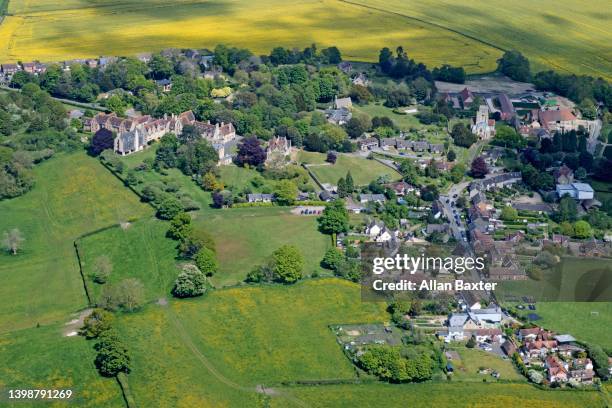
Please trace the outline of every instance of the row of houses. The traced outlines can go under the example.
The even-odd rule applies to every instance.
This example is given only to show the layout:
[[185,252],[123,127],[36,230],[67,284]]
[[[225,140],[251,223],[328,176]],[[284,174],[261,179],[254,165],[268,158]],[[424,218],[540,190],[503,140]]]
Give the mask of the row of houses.
[[415,152],[426,152],[441,154],[445,151],[444,144],[435,144],[424,141],[415,141],[398,138],[385,138],[379,139],[372,137],[359,140],[358,144],[361,150],[364,151],[370,150],[381,147],[384,151],[393,148],[400,150],[411,150]]

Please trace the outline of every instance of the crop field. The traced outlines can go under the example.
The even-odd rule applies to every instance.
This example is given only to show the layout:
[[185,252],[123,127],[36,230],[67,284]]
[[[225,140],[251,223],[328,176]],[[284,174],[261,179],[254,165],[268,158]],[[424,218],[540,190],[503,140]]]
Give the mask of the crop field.
[[25,239],[22,252],[14,256],[3,251],[0,255],[0,296],[3,300],[0,306],[0,333],[58,321],[87,304],[72,242],[82,234],[135,217],[148,217],[152,215],[151,208],[139,202],[138,197],[129,191],[94,159],[81,152],[52,158],[34,168],[36,184],[33,190],[20,197],[0,202],[0,232],[19,227]]
[[303,216],[290,214],[289,209],[278,207],[253,207],[251,208],[242,208],[206,211],[198,215],[194,222],[196,230],[200,229],[212,236],[215,242],[220,271],[212,280],[216,286],[235,284],[245,279],[247,273],[255,267],[264,263],[274,250],[285,244],[292,244],[297,246],[301,251],[305,259],[304,273],[308,275],[315,271],[320,271],[319,264],[327,248],[331,246],[330,237],[319,233],[315,216]]
[[[579,391],[544,391],[527,384],[465,383],[459,382],[443,383],[431,383],[397,385],[380,383],[353,385],[335,385],[315,387],[292,387],[286,390],[296,399],[300,400],[302,406],[319,407],[390,406],[406,406],[408,400],[410,408],[441,407],[455,407],[459,408],[488,407],[556,408],[561,406],[576,408],[603,408],[607,406],[602,393],[594,391],[589,392]],[[271,407],[285,407],[287,402],[280,400],[272,400]]]
[[0,403],[4,407],[8,406],[21,407],[40,406],[46,404],[39,402],[31,404],[21,401],[11,405],[5,405],[6,389],[72,389],[74,397],[67,404],[52,403],[48,406],[59,407],[68,407],[72,406],[97,408],[102,407],[115,408],[125,404],[115,379],[100,377],[94,367],[95,352],[91,344],[82,337],[62,337],[62,326],[52,325],[38,328],[33,328],[0,335],[0,389],[4,391]]
[[361,157],[339,154],[336,162],[334,165],[325,162],[326,155],[319,153],[308,152],[300,151],[299,160],[303,163],[312,164],[309,168],[321,182],[336,185],[339,179],[346,176],[347,172],[350,171],[356,186],[361,185],[366,185],[375,180],[380,176],[387,175],[392,180],[397,180],[401,178],[400,174],[392,169],[374,160],[370,160]]
[[0,27],[0,61],[37,59],[48,61],[104,55],[126,55],[172,47],[212,47],[220,43],[246,47],[257,53],[268,53],[274,46],[304,47],[314,42],[321,46],[337,45],[348,59],[374,61],[381,47],[403,45],[410,56],[431,66],[447,63],[465,66],[469,73],[491,72],[503,50],[514,48],[521,50],[540,68],[554,68],[611,77],[610,69],[612,33],[607,26],[611,12],[598,2],[585,3],[577,0],[563,0],[552,5],[545,0],[508,2],[502,1],[469,0],[458,4],[449,0],[404,1],[400,0],[305,0],[289,3],[278,0],[239,1],[181,0],[169,3],[161,0],[36,0],[9,0],[9,14]]
[[[283,380],[295,380],[341,378],[350,379],[355,378],[355,370],[343,353],[328,325],[333,323],[380,322],[388,317],[382,304],[361,302],[359,287],[355,284],[335,279],[322,279],[299,283],[293,286],[259,286],[219,290],[194,300],[173,301],[166,307],[151,304],[142,314],[126,315],[120,319],[122,332],[129,341],[134,358],[134,371],[129,375],[130,386],[139,406],[168,405],[170,401],[188,406],[190,401],[206,401],[206,406],[255,406],[254,401],[262,397],[254,392],[256,386],[262,384],[271,387]],[[280,402],[287,407],[287,402],[282,396],[286,392],[282,388],[277,393]],[[151,387],[155,387],[156,393],[150,393]]]

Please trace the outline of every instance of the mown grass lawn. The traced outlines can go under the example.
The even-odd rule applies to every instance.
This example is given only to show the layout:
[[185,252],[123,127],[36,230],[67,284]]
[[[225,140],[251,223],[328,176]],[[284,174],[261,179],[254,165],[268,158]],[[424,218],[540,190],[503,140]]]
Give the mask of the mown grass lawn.
[[347,172],[350,171],[356,185],[366,185],[381,176],[387,176],[392,180],[397,180],[401,178],[400,174],[392,169],[376,161],[352,155],[343,154],[339,154],[336,163],[333,165],[325,162],[326,155],[319,153],[301,151],[299,154],[299,159],[302,163],[313,164],[309,168],[321,182],[336,185],[339,179],[346,176]]
[[255,207],[251,208],[236,208],[206,211],[198,214],[194,222],[195,228],[207,232],[215,241],[217,256],[220,266],[220,271],[212,280],[216,286],[234,284],[244,280],[247,273],[255,267],[265,262],[276,249],[285,244],[292,244],[299,248],[305,259],[304,274],[309,275],[321,269],[319,264],[325,252],[331,245],[330,237],[319,232],[315,216],[303,216],[290,214],[290,209],[281,207]]
[[[510,384],[473,382],[469,383],[456,382],[444,383],[408,384],[399,385],[379,383],[352,385],[334,385],[318,387],[301,386],[284,389],[294,397],[310,407],[340,407],[373,406],[400,407],[408,406],[417,408],[444,407],[462,408],[485,407],[556,408],[560,407],[577,408],[603,408],[607,406],[602,393],[595,391],[584,392],[580,391],[540,390],[528,384]],[[273,400],[271,406],[275,408],[285,407],[283,400]]]
[[139,202],[138,197],[128,190],[95,159],[82,152],[58,155],[34,168],[36,184],[33,190],[20,197],[0,202],[0,232],[19,227],[24,237],[23,250],[16,256],[0,252],[0,296],[3,300],[0,306],[0,333],[63,320],[71,312],[84,307],[87,303],[72,242],[84,233],[133,218],[150,217],[153,213],[150,207]]
[[[165,237],[170,223],[151,218],[130,224],[123,228],[119,226],[84,238],[78,241],[83,270],[94,301],[98,298],[105,285],[111,285],[127,278],[137,278],[145,285],[147,300],[151,300],[168,295],[179,272],[175,259],[177,255],[177,242]],[[113,265],[113,269],[109,279],[104,285],[93,282],[95,262],[100,256],[107,256]]]
[[32,328],[0,335],[0,387],[3,393],[0,406],[33,407],[46,404],[40,401],[29,404],[23,400],[8,405],[6,389],[71,389],[74,395],[68,403],[48,402],[49,406],[103,407],[116,408],[125,404],[115,379],[99,377],[94,365],[95,353],[92,343],[79,336],[73,337],[62,336],[63,325],[51,325],[46,327]]

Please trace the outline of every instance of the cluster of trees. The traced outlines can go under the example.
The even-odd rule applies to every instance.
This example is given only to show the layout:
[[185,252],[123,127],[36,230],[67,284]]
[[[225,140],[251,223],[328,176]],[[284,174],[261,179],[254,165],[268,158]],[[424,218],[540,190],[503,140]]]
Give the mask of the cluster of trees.
[[35,182],[32,170],[34,165],[51,157],[56,151],[72,151],[80,147],[80,142],[74,129],[68,126],[66,118],[66,110],[62,104],[52,99],[49,94],[43,91],[35,84],[29,84],[20,92],[10,92],[0,94],[0,200],[19,196],[30,190]]
[[429,81],[432,77],[431,73],[424,64],[415,62],[413,59],[409,58],[403,47],[400,46],[395,49],[395,54],[387,47],[382,48],[379,53],[379,66],[382,72],[396,79],[400,79],[413,80],[419,77],[421,77]]
[[214,241],[206,233],[199,231],[198,233],[194,230],[191,217],[188,213],[180,212],[171,219],[169,228],[166,234],[169,238],[173,239],[179,242],[178,248],[180,258],[191,261],[195,264],[187,264],[183,266],[181,271],[176,280],[172,292],[175,297],[190,297],[202,295],[205,292],[207,284],[207,277],[213,276],[218,270],[218,263],[216,257]]
[[383,380],[395,383],[408,382],[418,382],[425,381],[431,378],[434,370],[434,362],[430,355],[430,351],[425,349],[417,348],[404,349],[396,346],[377,345],[368,347],[365,352],[358,357],[358,363],[365,371],[378,377]]
[[110,311],[115,311],[119,310],[125,312],[132,312],[141,308],[145,301],[145,291],[143,283],[139,279],[133,278],[127,278],[115,284],[107,284],[102,291],[98,304],[100,307]]
[[354,181],[349,170],[345,177],[338,180],[337,185],[337,190],[338,196],[342,198],[350,196],[355,190]]
[[550,91],[569,98],[578,103],[581,110],[587,117],[593,119],[594,102],[600,102],[606,107],[608,111],[612,111],[612,87],[605,79],[583,75],[579,76],[574,74],[563,74],[551,70],[538,72],[533,76],[528,59],[518,51],[512,50],[504,53],[502,57],[498,60],[498,71],[515,80],[524,82],[532,80],[538,90]]
[[284,245],[274,251],[268,262],[256,268],[247,274],[246,282],[275,282],[287,284],[295,283],[303,277],[304,259],[300,249],[293,245]]
[[327,269],[334,271],[335,275],[357,283],[362,275],[362,266],[359,260],[359,249],[352,246],[348,246],[345,252],[335,247],[333,247],[327,250],[321,262],[321,266]]
[[465,71],[463,67],[455,67],[445,64],[440,67],[433,68],[432,75],[433,79],[440,81],[451,82],[461,84],[465,82],[466,75]]
[[311,65],[328,64],[337,64],[341,62],[342,58],[340,50],[334,46],[322,49],[319,53],[317,46],[313,43],[310,47],[306,47],[303,51],[296,49],[286,49],[282,47],[275,47],[267,58],[271,64],[275,65],[296,64],[302,63]]
[[474,178],[482,178],[486,176],[489,172],[488,166],[487,165],[483,157],[482,156],[478,156],[472,161],[470,170],[471,174]]
[[122,372],[126,374],[130,373],[130,366],[131,360],[127,346],[123,343],[113,325],[114,318],[112,314],[102,309],[94,309],[90,315],[85,318],[84,325],[80,330],[80,334],[84,336],[88,339],[93,339],[97,340],[94,346],[96,352],[96,357],[94,362],[100,374],[106,377],[114,377]]

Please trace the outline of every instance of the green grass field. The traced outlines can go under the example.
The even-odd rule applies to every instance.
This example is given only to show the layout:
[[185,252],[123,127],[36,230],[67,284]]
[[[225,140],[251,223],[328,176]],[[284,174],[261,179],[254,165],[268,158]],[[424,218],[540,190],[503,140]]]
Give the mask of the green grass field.
[[69,313],[87,305],[73,245],[73,241],[82,234],[135,217],[148,217],[152,215],[152,208],[139,202],[138,197],[123,187],[97,160],[80,153],[59,155],[39,165],[34,169],[36,184],[33,190],[18,198],[0,202],[0,232],[19,227],[25,239],[22,252],[15,257],[3,251],[0,255],[0,297],[4,300],[0,306],[0,333],[64,320]]
[[[28,407],[49,404],[54,407],[68,407],[72,406],[97,408],[102,407],[114,408],[124,406],[124,402],[119,388],[115,380],[100,377],[94,367],[95,352],[91,343],[80,337],[62,337],[62,326],[53,325],[44,327],[27,329],[0,335],[0,389],[3,390],[0,399],[0,406]],[[73,398],[67,403],[58,403],[40,402],[29,404],[23,401],[7,404],[5,389],[69,389],[73,391]]]
[[[393,407],[408,406],[417,408],[434,407],[451,407],[464,408],[487,407],[555,408],[561,407],[576,408],[603,408],[607,406],[602,394],[598,392],[564,391],[542,391],[528,384],[470,383],[453,382],[394,385],[381,383],[353,385],[335,385],[320,387],[293,387],[287,390],[292,396],[301,401],[301,406],[320,407],[393,406]],[[271,407],[285,407],[285,401],[273,399]]]
[[478,374],[480,367],[492,369],[500,373],[500,380],[506,381],[510,380],[515,381],[525,381],[525,378],[520,375],[509,360],[502,359],[497,355],[484,351],[476,349],[469,349],[465,347],[454,348],[461,357],[461,361],[451,361],[454,368],[453,379],[457,381],[473,381],[482,382],[484,378],[489,382],[494,382],[497,380],[490,375]]
[[33,60],[54,61],[80,57],[96,57],[100,55],[122,55],[173,47],[212,47],[220,43],[247,47],[258,53],[268,53],[274,46],[305,47],[314,42],[321,46],[337,45],[347,59],[374,61],[381,47],[403,45],[410,56],[431,66],[447,63],[464,66],[471,73],[492,71],[503,49],[520,49],[533,61],[536,68],[553,68],[610,77],[611,50],[606,45],[612,41],[612,34],[607,27],[610,17],[609,9],[596,2],[585,3],[577,0],[563,0],[552,5],[544,0],[508,2],[500,1],[470,0],[457,4],[449,0],[425,0],[417,2],[394,0],[306,0],[290,3],[273,0],[239,1],[180,0],[170,3],[160,0],[100,0],[93,2],[78,0],[10,0],[9,15],[0,27],[0,61]]
[[220,265],[220,271],[212,280],[215,285],[229,285],[237,283],[243,280],[248,272],[265,261],[276,249],[285,244],[292,244],[298,246],[305,258],[304,274],[308,275],[320,270],[319,263],[323,257],[325,250],[331,246],[331,241],[329,237],[320,233],[317,229],[316,216],[302,216],[290,214],[289,209],[280,207],[256,207],[205,211],[198,214],[194,222],[196,229],[201,229],[212,236],[216,245],[217,255]]
[[343,154],[339,154],[336,163],[332,165],[325,162],[326,155],[319,153],[301,151],[299,154],[299,160],[303,163],[313,164],[309,168],[321,182],[336,185],[339,179],[346,176],[347,172],[350,171],[356,185],[366,185],[380,176],[388,175],[391,180],[397,180],[401,178],[400,174],[392,169],[374,160],[370,160],[360,157]]
[[[152,218],[133,223],[125,228],[117,227],[84,238],[78,241],[84,274],[92,291],[93,301],[97,299],[104,285],[112,284],[127,278],[137,278],[144,284],[147,295],[147,300],[153,300],[168,295],[179,272],[174,259],[177,255],[176,242],[164,236],[168,228],[168,223]],[[103,255],[109,257],[113,266],[113,270],[107,283],[103,285],[95,283],[92,277],[96,259]]]
[[[199,399],[207,406],[255,406],[254,401],[261,397],[254,390],[259,383],[276,388],[279,381],[290,380],[345,378],[355,378],[355,372],[350,362],[344,355],[328,325],[334,323],[380,322],[388,317],[383,304],[361,302],[359,286],[348,282],[335,279],[322,279],[299,283],[293,286],[262,286],[226,289],[213,292],[202,298],[185,301],[171,301],[168,307],[151,305],[140,315],[126,315],[120,319],[122,331],[131,344],[134,356],[134,370],[130,377],[130,385],[139,406],[164,406],[172,402],[184,407]],[[286,391],[280,388],[278,398],[286,407],[287,401],[282,396]],[[156,393],[149,392],[154,386]]]
[[579,340],[594,343],[607,348],[612,348],[612,339],[610,335],[610,327],[612,327],[612,302],[600,302],[596,303],[584,302],[542,302],[537,304],[537,310],[534,312],[543,318],[535,323],[560,333],[567,333],[571,334]]

